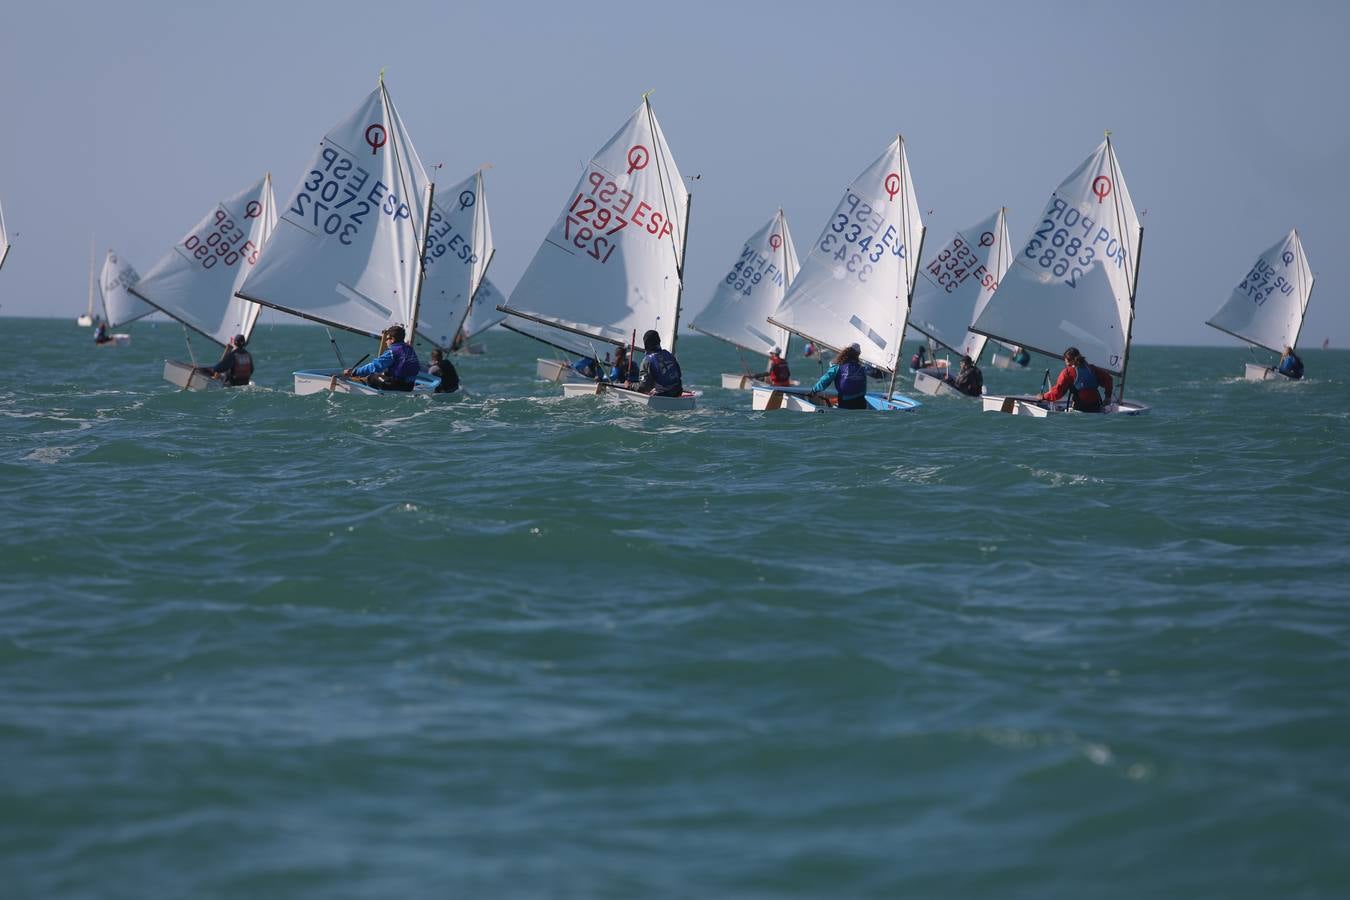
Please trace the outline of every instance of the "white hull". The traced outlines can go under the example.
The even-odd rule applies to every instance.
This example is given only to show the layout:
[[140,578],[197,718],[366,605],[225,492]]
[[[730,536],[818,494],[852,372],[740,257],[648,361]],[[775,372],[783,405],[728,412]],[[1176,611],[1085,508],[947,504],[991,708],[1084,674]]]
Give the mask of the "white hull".
[[97,347],[121,347],[128,346],[131,341],[131,335],[126,333],[116,333],[109,335],[110,339],[96,344]]
[[1245,380],[1255,382],[1280,379],[1291,380],[1281,374],[1273,368],[1251,363],[1246,363],[1245,366],[1244,376]]
[[590,379],[585,379],[571,367],[568,362],[551,359],[538,358],[536,372],[538,378],[555,383],[575,382],[580,383],[590,383]]
[[165,380],[184,390],[203,391],[220,389],[224,387],[224,383],[205,374],[189,363],[166,359],[163,372],[163,376]]
[[949,364],[947,360],[934,360],[927,366],[921,369],[910,369],[914,374],[923,373],[940,379],[943,376],[947,374],[949,368]]
[[947,396],[960,398],[967,397],[940,377],[936,377],[925,371],[919,371],[915,373],[914,387],[917,392],[931,396]]
[[77,319],[77,325],[81,327],[92,327],[93,323],[93,316],[87,315],[80,315]]
[[563,384],[563,397],[568,398],[604,395],[614,396],[655,410],[666,411],[686,411],[695,409],[697,394],[686,391],[681,397],[657,396],[642,393],[613,385],[605,382],[594,382],[581,384]]
[[[800,412],[820,412],[837,409],[835,395],[820,394],[814,397],[809,396],[806,388],[785,388],[755,387],[752,392],[752,409],[758,411],[786,410]],[[899,394],[888,396],[877,393],[868,393],[866,397],[870,409],[878,411],[907,411],[920,407],[920,403],[908,397]]]
[[[998,412],[1044,418],[1073,411],[1068,410],[1066,401],[1051,402],[1039,400],[1033,396],[1007,396],[986,394],[982,398],[982,412]],[[1139,415],[1147,413],[1151,408],[1146,405],[1127,401],[1122,403],[1114,403],[1104,409],[1102,414]],[[1085,413],[1081,415],[1095,415]]]
[[[728,390],[748,390],[758,387],[771,387],[768,382],[756,379],[747,374],[721,373],[722,388]],[[792,379],[790,385],[795,386],[801,385],[799,381]]]
[[406,396],[410,394],[433,394],[440,383],[440,379],[424,374],[418,374],[413,392],[387,391],[371,387],[361,382],[342,377],[342,369],[299,370],[293,373],[295,391],[296,395],[302,396],[326,392],[372,396],[385,395]]

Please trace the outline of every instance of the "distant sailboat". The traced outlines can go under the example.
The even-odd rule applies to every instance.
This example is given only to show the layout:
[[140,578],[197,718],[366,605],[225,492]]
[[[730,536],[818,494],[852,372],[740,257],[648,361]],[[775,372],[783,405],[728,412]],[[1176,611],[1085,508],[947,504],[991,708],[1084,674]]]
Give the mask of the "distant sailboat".
[[[1022,250],[971,327],[975,333],[1057,358],[1070,346],[1076,346],[1090,361],[1118,378],[1115,399],[1103,412],[1140,415],[1150,408],[1123,400],[1143,231],[1109,137],[1066,178],[1054,192]],[[1039,401],[1035,396],[984,395],[983,410],[1042,417],[1067,410],[1066,402]]]
[[[145,277],[130,288],[134,294],[183,325],[185,337],[191,329],[223,348],[238,333],[250,337],[261,308],[257,304],[241,299],[234,294],[257,263],[277,221],[270,173],[234,196],[214,206],[199,222],[158,261]],[[221,387],[223,383],[199,371],[196,361],[165,360],[163,378],[182,389],[199,390]]]
[[452,344],[452,352],[475,355],[485,352],[481,346],[472,343],[473,339],[502,322],[507,316],[496,308],[507,301],[488,276],[484,276],[474,297],[456,340]]
[[[528,326],[518,330],[565,350],[627,346],[649,329],[659,332],[662,348],[674,352],[677,337],[690,197],[646,95],[638,108],[590,161],[509,300],[498,308],[515,319],[545,327],[544,333]],[[607,392],[657,409],[685,410],[694,408],[696,397],[687,391],[680,397],[652,396],[602,382],[564,385],[564,396]],[[599,348],[584,355],[596,356]]]
[[[934,257],[923,264],[910,312],[909,327],[961,356],[968,356],[978,363],[987,341],[986,337],[970,331],[969,327],[988,303],[1012,263],[1005,208],[990,217],[956,234]],[[929,395],[966,396],[939,377],[920,371],[915,374],[914,389]]]
[[[326,133],[282,211],[266,250],[236,293],[238,297],[303,318],[377,339],[392,324],[403,324],[409,344],[416,336],[428,222],[433,199],[433,187],[381,78],[379,85],[355,110]],[[302,370],[294,374],[297,395],[329,391],[375,395],[388,392],[342,377],[343,368]],[[416,380],[416,391],[433,391],[439,380],[421,373]]]
[[[691,328],[757,356],[765,356],[776,346],[786,358],[790,334],[785,328],[768,324],[768,317],[775,313],[800,267],[785,215],[781,208],[764,225],[748,238],[708,303],[691,324]],[[722,373],[722,386],[727,389],[749,389],[755,381],[750,375]]]
[[[134,268],[110,249],[107,253],[98,281],[105,326],[110,329],[127,325],[154,312],[154,308],[133,295],[133,290],[141,278]],[[131,335],[124,333],[108,334],[108,340],[98,346],[126,346],[131,342]]]
[[429,220],[424,280],[418,312],[418,333],[426,342],[447,352],[452,348],[485,277],[494,252],[494,247],[482,174],[480,170],[459,183],[436,194]]
[[[839,349],[858,343],[861,361],[893,375],[890,393],[868,392],[868,409],[900,412],[920,406],[914,399],[893,393],[904,331],[917,276],[925,229],[916,199],[903,138],[898,135],[881,155],[852,181],[812,247],[775,314],[768,320],[818,346]],[[808,412],[828,407],[830,398],[808,396],[808,389],[755,387],[752,396],[753,410],[787,409]]]
[[[1313,287],[1314,280],[1296,228],[1261,254],[1240,284],[1235,288],[1227,301],[1206,324],[1258,347],[1282,354],[1285,347],[1296,348]],[[1270,366],[1246,363],[1244,376],[1246,380],[1255,381],[1286,377]]]

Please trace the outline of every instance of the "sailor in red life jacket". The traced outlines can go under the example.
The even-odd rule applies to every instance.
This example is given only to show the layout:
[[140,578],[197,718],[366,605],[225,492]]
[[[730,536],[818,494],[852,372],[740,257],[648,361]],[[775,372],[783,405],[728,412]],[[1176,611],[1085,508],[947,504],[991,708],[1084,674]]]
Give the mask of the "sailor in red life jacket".
[[777,386],[790,386],[792,383],[790,370],[786,361],[783,357],[780,348],[775,347],[770,350],[767,366],[767,371],[751,376],[757,379],[767,380],[770,385]]
[[245,348],[247,340],[243,334],[238,334],[230,340],[220,361],[212,367],[199,369],[204,373],[223,381],[230,386],[241,386],[249,384],[253,373],[253,363],[251,355]]
[[1069,394],[1069,407],[1085,412],[1100,412],[1109,406],[1114,383],[1109,372],[1094,365],[1089,364],[1076,347],[1068,347],[1062,356],[1065,366],[1051,390],[1038,395],[1038,399],[1056,401]]

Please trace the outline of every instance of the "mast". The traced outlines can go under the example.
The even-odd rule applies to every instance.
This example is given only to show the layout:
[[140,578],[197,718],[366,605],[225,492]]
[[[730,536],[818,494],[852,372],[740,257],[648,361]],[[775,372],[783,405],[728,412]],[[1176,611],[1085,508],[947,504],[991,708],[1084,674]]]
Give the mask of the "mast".
[[[417,314],[425,271],[425,259],[426,255],[425,234],[419,235],[416,220],[411,225],[413,233],[413,241],[417,254],[417,264],[414,289],[409,316],[410,321],[406,325],[406,341],[411,346],[416,336]],[[384,72],[382,68],[379,77],[379,87],[381,94],[381,101],[395,167],[398,174],[399,187],[404,197],[408,196],[408,185],[402,165],[402,156],[397,140],[401,129],[393,127],[396,122],[383,78]],[[434,191],[434,182],[429,179],[422,219],[423,224],[428,223]]]
[[[1291,348],[1296,348],[1298,339],[1301,333],[1306,316],[1306,311],[1310,303],[1313,286],[1316,283],[1309,266],[1310,279],[1307,296],[1302,302],[1298,328],[1296,330],[1290,344]],[[1295,228],[1293,232],[1301,260],[1306,266],[1306,255],[1303,251],[1302,243]],[[1301,265],[1299,272],[1301,279],[1302,267]]]
[[[1133,271],[1129,281],[1129,305],[1130,313],[1127,326],[1124,357],[1122,363],[1119,389],[1116,394],[1117,404],[1123,401],[1132,336],[1132,330],[1135,313],[1135,301],[1143,240],[1143,225],[1139,223],[1138,242],[1135,252]],[[1110,138],[1111,132],[1107,130],[1105,135],[1112,174],[1117,184],[1122,184],[1123,180],[1120,175],[1118,163]],[[1117,190],[1114,203],[1118,223],[1123,226],[1125,222],[1122,196]]]
[[689,218],[692,201],[692,195],[687,193],[684,226],[684,231],[681,249],[680,257],[677,261],[677,276],[679,280],[677,291],[677,301],[675,311],[675,320],[672,334],[670,351],[673,356],[678,336],[678,324],[682,298],[683,285],[684,256],[687,245]]
[[[902,341],[904,332],[907,325],[910,305],[912,305],[914,279],[910,279],[906,310],[905,315],[900,326],[896,342]],[[893,395],[898,377],[900,362],[903,356],[903,346],[900,347],[892,373],[891,385],[887,395]],[[922,250],[926,237],[926,225],[921,227],[918,259],[921,259]],[[910,260],[906,259],[907,266]]]
[[[94,301],[95,269],[95,237],[91,232],[91,242],[87,310],[87,315],[92,319],[93,315]],[[107,317],[105,308],[104,313],[105,321]]]

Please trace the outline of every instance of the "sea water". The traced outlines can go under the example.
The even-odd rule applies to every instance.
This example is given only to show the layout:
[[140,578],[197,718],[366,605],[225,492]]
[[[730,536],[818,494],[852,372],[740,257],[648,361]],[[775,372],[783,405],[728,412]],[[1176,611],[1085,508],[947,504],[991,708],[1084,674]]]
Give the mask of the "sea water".
[[[0,893],[5,897],[1342,897],[1350,895],[1349,352],[1308,350],[1305,383],[1241,381],[1246,347],[1134,347],[1125,396],[1153,406],[1147,417],[1068,416],[1045,420],[981,413],[973,400],[931,397],[914,413],[751,413],[749,393],[721,390],[719,374],[765,367],[706,337],[679,340],[686,385],[704,390],[696,412],[663,415],[607,398],[568,399],[533,375],[542,346],[505,332],[481,338],[487,354],[457,360],[465,387],[457,397],[294,396],[292,369],[336,364],[322,329],[277,324],[269,314],[253,336],[256,387],[188,394],[161,380],[162,359],[189,357],[177,326],[136,322],[129,348],[98,348],[74,321],[5,319],[0,411],[0,771]],[[1020,371],[984,370],[990,391],[1038,391],[1047,362]],[[822,370],[792,347],[793,374],[809,382]],[[348,336],[338,342],[350,362],[374,343]],[[198,360],[219,352],[196,339]]]

